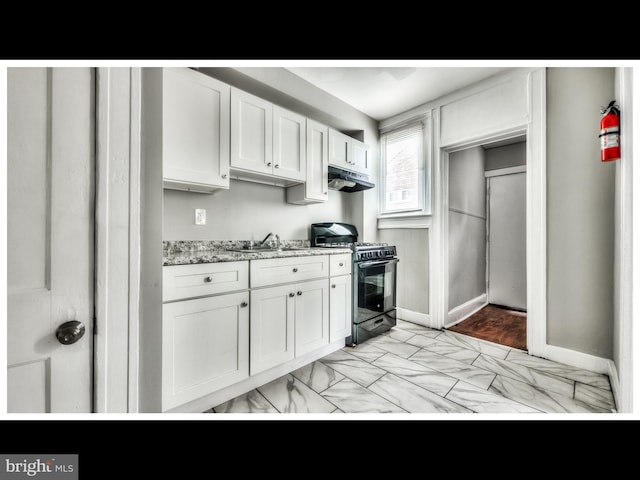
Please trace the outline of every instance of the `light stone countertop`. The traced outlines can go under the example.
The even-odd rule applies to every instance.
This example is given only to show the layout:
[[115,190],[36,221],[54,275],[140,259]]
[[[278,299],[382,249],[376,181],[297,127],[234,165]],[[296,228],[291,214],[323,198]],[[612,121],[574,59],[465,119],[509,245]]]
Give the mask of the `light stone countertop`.
[[205,241],[171,242],[165,241],[163,247],[163,266],[183,265],[194,264],[227,262],[264,259],[297,257],[317,255],[340,254],[352,254],[351,248],[309,248],[305,241],[290,241],[283,245],[283,249],[276,251],[233,252],[226,248],[242,248],[243,242],[221,242]]

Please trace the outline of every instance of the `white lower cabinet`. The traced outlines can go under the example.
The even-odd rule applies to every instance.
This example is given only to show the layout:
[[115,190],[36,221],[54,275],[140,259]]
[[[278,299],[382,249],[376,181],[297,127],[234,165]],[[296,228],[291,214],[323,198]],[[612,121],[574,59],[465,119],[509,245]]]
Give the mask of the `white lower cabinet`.
[[304,282],[296,285],[295,310],[295,354],[299,356],[329,344],[329,303],[328,282],[327,278],[314,281]]
[[226,394],[225,388],[238,393],[243,387],[255,388],[256,377],[265,379],[277,371],[278,375],[300,367],[305,358],[313,359],[322,352],[333,351],[330,345],[351,335],[351,254],[338,254],[279,258],[164,267],[162,335],[162,411],[178,411],[194,407],[202,397]]
[[162,363],[162,409],[165,411],[248,378],[249,374],[249,292],[240,292],[163,304],[162,341],[163,348]]
[[344,275],[330,278],[330,304],[329,341],[333,342],[351,335],[352,319],[352,275]]
[[295,293],[294,286],[285,285],[274,287],[252,290],[251,295],[250,350],[250,373],[253,375],[294,358],[294,333]]
[[251,290],[250,351],[250,375],[267,370],[294,358],[329,344],[329,299],[327,278],[298,283]]

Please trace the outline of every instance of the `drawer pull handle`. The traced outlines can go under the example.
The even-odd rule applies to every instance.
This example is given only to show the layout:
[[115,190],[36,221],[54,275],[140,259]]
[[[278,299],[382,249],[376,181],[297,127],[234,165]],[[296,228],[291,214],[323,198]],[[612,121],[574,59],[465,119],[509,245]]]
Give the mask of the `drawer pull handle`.
[[208,276],[204,278],[204,281],[207,283],[211,283],[213,281],[213,277],[212,276]]
[[336,288],[336,284],[332,284],[331,287],[332,288]]
[[222,174],[221,177],[222,179],[226,179],[227,178],[227,174]]
[[248,306],[248,303],[245,301],[243,301],[240,306],[243,308]]
[[339,264],[340,267],[343,267],[344,265],[343,261],[342,263],[341,261]]
[[272,162],[267,162],[267,164],[266,165],[270,167],[272,164]]
[[281,166],[279,164],[275,164],[274,166],[275,168],[279,168]]
[[302,294],[302,291],[298,291],[297,294],[299,296],[303,295]]
[[296,295],[292,292],[290,292],[289,295],[289,297],[293,297]]
[[298,272],[298,268],[294,267],[293,270],[294,273]]

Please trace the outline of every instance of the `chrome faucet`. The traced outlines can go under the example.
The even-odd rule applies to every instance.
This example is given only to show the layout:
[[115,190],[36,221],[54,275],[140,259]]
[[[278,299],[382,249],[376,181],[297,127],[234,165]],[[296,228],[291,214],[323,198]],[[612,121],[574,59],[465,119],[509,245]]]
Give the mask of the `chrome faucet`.
[[[264,247],[266,243],[274,234],[271,232],[259,243],[259,247]],[[276,242],[276,248],[280,249],[280,238],[278,234],[275,234]]]

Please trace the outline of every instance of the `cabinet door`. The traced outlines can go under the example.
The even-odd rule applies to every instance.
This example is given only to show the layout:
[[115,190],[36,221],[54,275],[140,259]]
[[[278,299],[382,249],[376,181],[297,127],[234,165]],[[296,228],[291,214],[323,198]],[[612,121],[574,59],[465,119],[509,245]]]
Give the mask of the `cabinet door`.
[[198,398],[247,378],[249,373],[249,292],[236,293],[164,304],[162,323],[162,407],[164,411]]
[[299,356],[329,344],[329,306],[328,279],[323,279],[296,284],[295,319],[295,355]]
[[360,141],[354,139],[352,141],[352,145],[350,163],[351,167],[358,172],[365,174],[370,174],[371,172],[369,156],[368,146]]
[[346,168],[351,168],[349,162],[351,154],[351,137],[333,129],[329,129],[329,138],[328,142],[329,148],[329,158],[328,163],[337,167]]
[[251,295],[250,344],[250,368],[251,376],[294,358],[294,343],[295,285],[281,286],[252,290]]
[[330,330],[329,341],[332,342],[345,338],[351,335],[352,319],[352,275],[344,275],[330,278]]
[[163,174],[165,187],[188,190],[209,191],[219,188],[229,188],[229,172],[230,152],[229,147],[230,111],[230,86],[198,72],[185,68],[166,68],[163,74]]
[[307,122],[307,164],[306,187],[306,197],[313,200],[324,201],[328,200],[328,140],[329,130],[326,126],[308,119]]
[[273,113],[273,105],[265,100],[232,87],[231,92],[231,167],[253,172],[271,174],[273,173],[272,161]]
[[306,169],[306,119],[302,116],[274,105],[273,110],[273,174],[282,177],[294,180],[305,181]]

